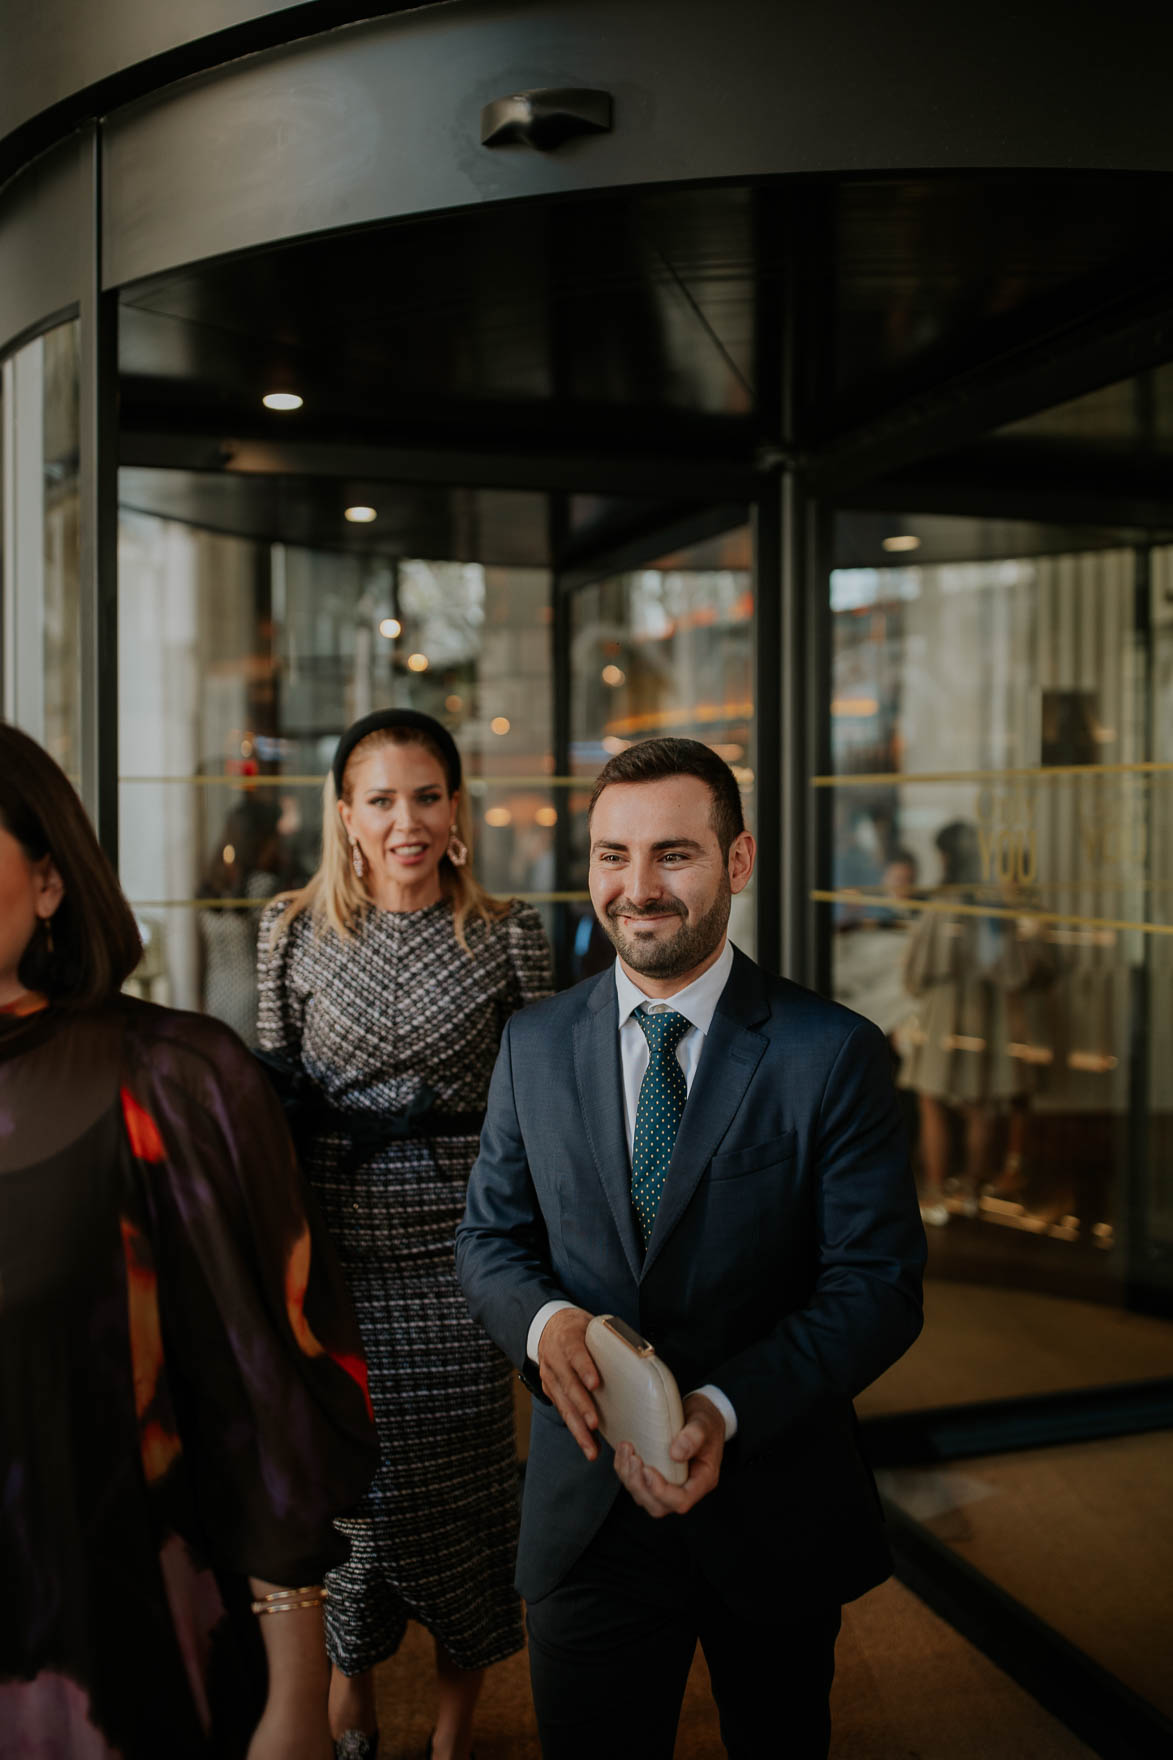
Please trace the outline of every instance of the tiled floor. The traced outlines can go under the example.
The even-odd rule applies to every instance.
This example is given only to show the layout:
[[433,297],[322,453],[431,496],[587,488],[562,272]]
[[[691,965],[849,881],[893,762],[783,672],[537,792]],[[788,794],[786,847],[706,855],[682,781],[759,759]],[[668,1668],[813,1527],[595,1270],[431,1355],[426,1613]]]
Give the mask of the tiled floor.
[[[837,1653],[832,1760],[1091,1760],[1091,1751],[900,1585],[892,1581],[847,1608]],[[431,1723],[430,1640],[414,1626],[398,1657],[380,1671],[381,1760],[421,1760]],[[518,1656],[490,1672],[481,1706],[476,1743],[478,1760],[539,1760],[524,1656]],[[717,1760],[722,1753],[703,1660],[698,1654],[690,1678],[676,1751],[678,1760]],[[784,1719],[784,1697],[780,1694],[780,1719]],[[599,1760],[620,1760],[617,1753]]]

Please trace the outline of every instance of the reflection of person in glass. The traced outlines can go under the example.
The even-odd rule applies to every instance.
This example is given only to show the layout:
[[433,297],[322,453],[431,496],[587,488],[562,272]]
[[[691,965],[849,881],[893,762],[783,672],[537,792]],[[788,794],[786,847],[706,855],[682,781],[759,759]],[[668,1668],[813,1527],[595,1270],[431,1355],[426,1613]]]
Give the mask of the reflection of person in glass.
[[248,910],[236,900],[264,900],[301,879],[283,833],[283,804],[271,792],[248,791],[228,812],[215,853],[205,872],[199,895],[202,900],[230,900],[221,909],[211,904],[197,912],[203,965],[203,1008],[227,1023],[250,1045],[255,1044],[257,1015],[256,944],[259,910]]
[[140,951],[134,919],[73,791],[54,763],[27,736],[0,725],[0,1487],[0,1753],[56,1760],[217,1760],[329,1760],[321,1580],[348,1551],[331,1518],[354,1504],[374,1470],[375,1452],[357,1330],[338,1266],[324,1238],[314,1239],[283,1114],[251,1056],[222,1024],[118,994]]
[[343,734],[325,790],[322,865],[306,887],[265,914],[260,933],[261,1045],[292,1060],[314,1096],[299,1137],[305,1165],[342,1253],[362,1328],[382,1449],[379,1473],[358,1518],[343,1524],[352,1541],[351,1561],[328,1579],[327,1643],[334,1665],[331,1723],[348,1756],[372,1753],[376,1733],[372,1669],[398,1648],[410,1618],[426,1626],[435,1641],[439,1696],[432,1751],[437,1760],[467,1760],[483,1668],[522,1648],[520,1607],[511,1582],[518,1521],[512,1390],[509,1366],[469,1316],[453,1271],[453,1248],[501,1031],[511,1013],[550,989],[547,947],[533,907],[490,899],[475,879],[467,859],[468,813],[457,747],[441,724],[412,710],[389,710],[365,718]]
[[[951,1168],[951,1108],[961,1109],[964,1120],[965,1149],[961,1199],[966,1214],[977,1214],[979,1189],[988,1174],[993,1125],[999,1112],[1008,1112],[1007,1155],[1000,1180],[1005,1181],[1020,1167],[1030,1099],[1046,1061],[1045,1028],[1034,1003],[1053,977],[1052,956],[1030,915],[1016,920],[936,909],[924,913],[910,937],[904,970],[906,988],[918,1003],[916,1016],[901,1036],[908,1054],[899,1080],[919,1095],[921,1160],[924,1179],[922,1215],[927,1224],[942,1225],[950,1218],[944,1195]],[[953,820],[938,832],[935,842],[943,863],[938,898],[968,907],[982,901],[974,889],[982,878],[979,833],[970,821]],[[1026,901],[1011,888],[1002,888],[996,908]]]

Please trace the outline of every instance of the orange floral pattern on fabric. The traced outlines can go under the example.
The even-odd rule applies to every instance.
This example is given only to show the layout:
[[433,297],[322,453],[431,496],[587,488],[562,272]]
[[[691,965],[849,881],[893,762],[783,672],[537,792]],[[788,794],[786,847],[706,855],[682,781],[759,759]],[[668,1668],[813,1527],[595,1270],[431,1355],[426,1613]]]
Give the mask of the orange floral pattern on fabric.
[[159,1415],[149,1416],[158,1399],[164,1364],[163,1344],[158,1302],[157,1278],[148,1241],[129,1219],[122,1217],[120,1221],[126,1269],[129,1332],[136,1416],[139,1421],[140,1452],[148,1485],[162,1480],[181,1451],[181,1445],[171,1423],[161,1421]]
[[311,1242],[308,1224],[289,1250],[285,1270],[285,1304],[292,1331],[299,1347],[306,1356],[317,1357],[325,1354],[325,1349],[315,1335],[304,1311],[304,1304],[309,1280],[311,1257]]
[[292,1246],[287,1259],[285,1273],[285,1303],[291,1329],[300,1349],[308,1358],[326,1355],[349,1375],[362,1391],[367,1412],[373,1421],[374,1414],[370,1398],[366,1362],[358,1355],[326,1350],[316,1336],[304,1311],[304,1305],[309,1282],[312,1248],[308,1224]]
[[155,1121],[124,1086],[121,1090],[121,1101],[126,1130],[132,1152],[141,1162],[160,1163],[165,1160],[165,1150],[161,1134]]

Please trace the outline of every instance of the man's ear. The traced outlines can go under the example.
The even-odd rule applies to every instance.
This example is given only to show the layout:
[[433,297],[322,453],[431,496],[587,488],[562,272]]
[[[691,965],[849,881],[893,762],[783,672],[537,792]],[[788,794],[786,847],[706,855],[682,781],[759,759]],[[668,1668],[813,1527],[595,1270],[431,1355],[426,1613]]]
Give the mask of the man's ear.
[[727,865],[731,892],[735,894],[740,893],[748,883],[753,873],[756,857],[756,844],[751,832],[743,831],[734,840],[730,847]]

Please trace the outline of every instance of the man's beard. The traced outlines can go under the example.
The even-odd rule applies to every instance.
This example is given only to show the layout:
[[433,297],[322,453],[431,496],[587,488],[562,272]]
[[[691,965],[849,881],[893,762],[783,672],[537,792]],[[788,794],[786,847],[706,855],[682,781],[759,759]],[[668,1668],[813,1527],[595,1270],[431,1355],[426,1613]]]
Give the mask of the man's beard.
[[[730,912],[731,890],[726,876],[720,891],[705,914],[690,924],[685,918],[684,908],[675,901],[662,900],[654,907],[641,911],[632,901],[624,899],[607,911],[601,925],[624,962],[633,970],[650,977],[671,978],[683,975],[703,963],[719,946],[726,931]],[[663,936],[656,930],[643,937],[621,930],[618,920],[621,916],[662,915],[680,916],[683,926],[672,936]]]

